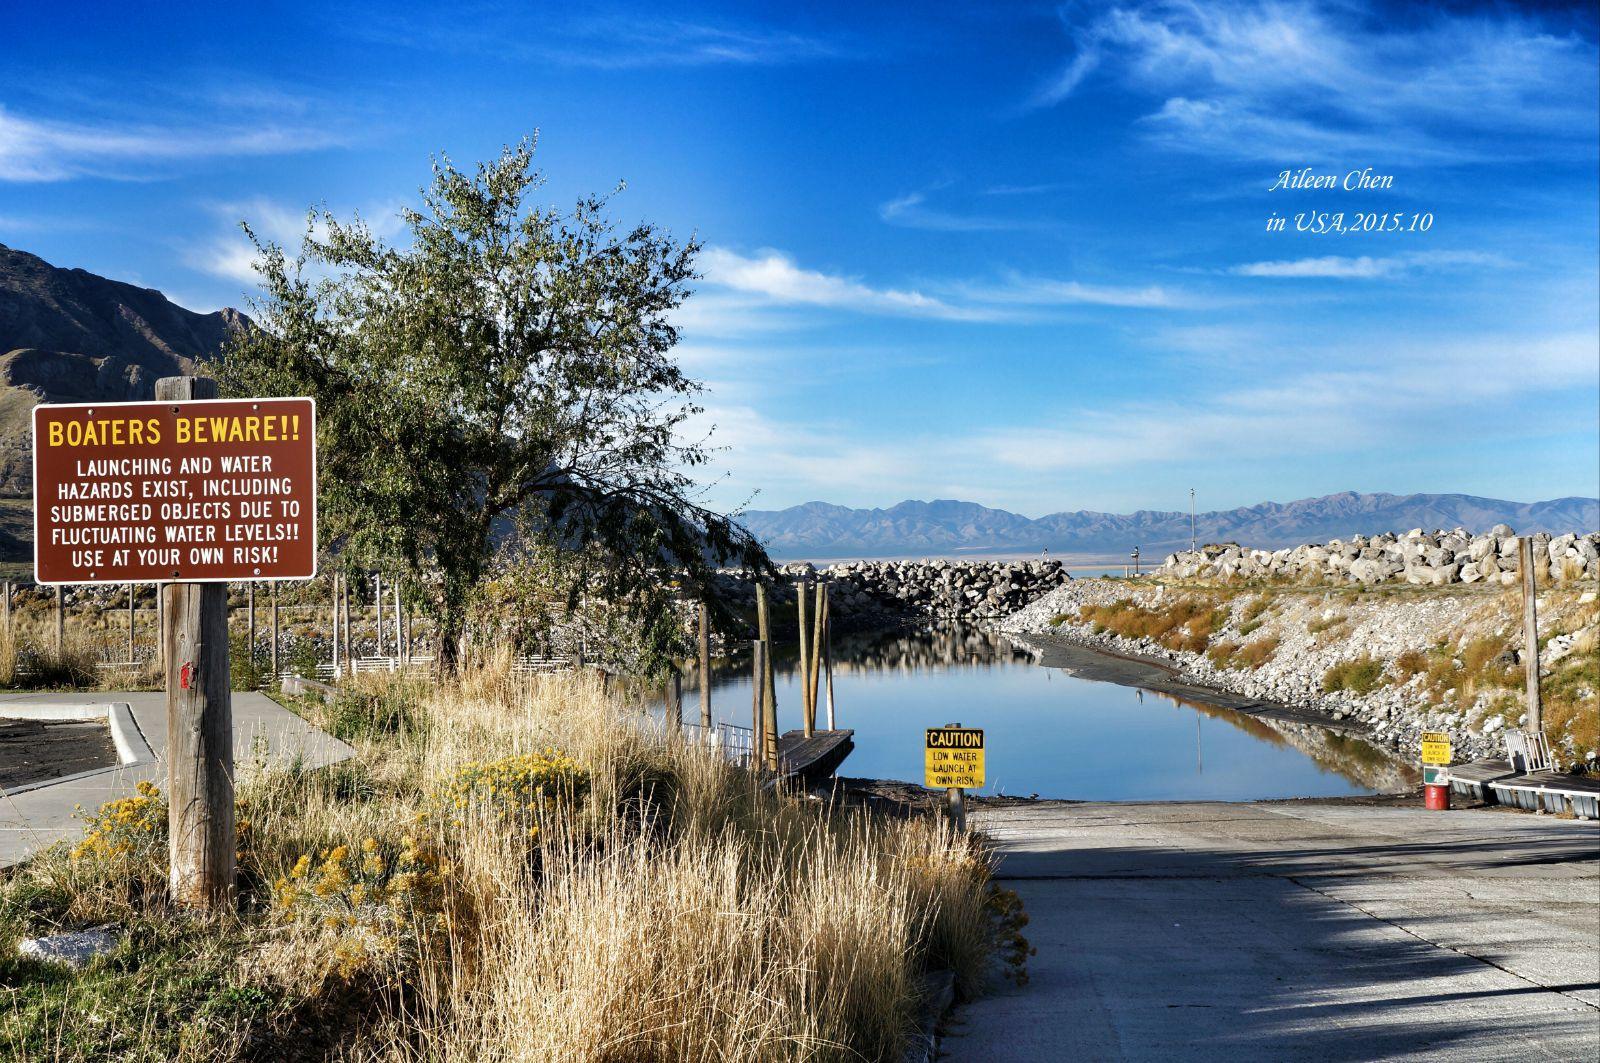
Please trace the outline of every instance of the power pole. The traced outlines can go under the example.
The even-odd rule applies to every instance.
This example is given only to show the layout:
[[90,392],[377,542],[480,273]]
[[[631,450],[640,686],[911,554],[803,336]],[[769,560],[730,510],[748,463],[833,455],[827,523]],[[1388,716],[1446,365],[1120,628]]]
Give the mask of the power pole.
[[[226,583],[177,583],[166,585],[165,631],[167,707],[170,891],[179,904],[208,908],[228,902],[234,886],[236,849],[233,748]],[[155,399],[173,402],[217,397],[216,381],[207,378],[171,377],[156,381]]]

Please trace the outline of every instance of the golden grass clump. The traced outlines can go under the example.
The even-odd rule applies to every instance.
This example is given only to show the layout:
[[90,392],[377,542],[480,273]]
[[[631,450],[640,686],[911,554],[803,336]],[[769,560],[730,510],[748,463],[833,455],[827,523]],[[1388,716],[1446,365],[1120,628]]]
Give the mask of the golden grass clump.
[[1212,637],[1228,620],[1228,609],[1203,598],[1185,597],[1163,608],[1147,609],[1126,598],[1106,606],[1087,605],[1080,607],[1080,621],[1091,624],[1097,633],[1109,632],[1129,639],[1150,638],[1169,649],[1196,652],[1205,651]]
[[[93,1024],[48,982],[36,982],[34,1003],[0,1014],[0,1044],[16,1058],[100,1058],[137,1046],[149,1058],[269,1058],[285,1045],[309,1057],[375,1060],[849,1060],[899,1058],[919,1011],[922,974],[951,968],[961,994],[977,994],[994,957],[1020,977],[1028,951],[1019,902],[991,881],[989,854],[933,816],[898,817],[776,793],[741,768],[610,700],[597,676],[575,673],[511,678],[508,665],[493,662],[407,706],[420,725],[356,729],[356,759],[317,772],[291,767],[260,772],[240,785],[250,824],[240,855],[240,915],[209,921],[169,910],[163,889],[165,845],[138,859],[149,888],[124,893],[120,905],[71,903],[90,860],[51,850],[0,886],[0,928],[8,935],[111,918],[128,927],[152,926],[156,947],[78,976],[116,983],[101,999],[128,1000],[127,1014],[105,1005]],[[211,940],[230,940],[232,966],[221,972]],[[157,968],[191,975],[158,980]]]

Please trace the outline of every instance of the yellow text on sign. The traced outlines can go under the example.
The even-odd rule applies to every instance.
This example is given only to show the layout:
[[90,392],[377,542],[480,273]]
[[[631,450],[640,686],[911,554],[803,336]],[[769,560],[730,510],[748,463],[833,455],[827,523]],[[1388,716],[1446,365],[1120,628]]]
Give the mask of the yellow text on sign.
[[1448,732],[1423,732],[1421,736],[1421,759],[1424,764],[1448,765],[1452,759],[1452,749]]
[[930,788],[941,789],[956,787],[967,789],[980,789],[984,786],[985,768],[984,735],[982,729],[964,728],[931,728],[926,730],[925,745],[925,785]]

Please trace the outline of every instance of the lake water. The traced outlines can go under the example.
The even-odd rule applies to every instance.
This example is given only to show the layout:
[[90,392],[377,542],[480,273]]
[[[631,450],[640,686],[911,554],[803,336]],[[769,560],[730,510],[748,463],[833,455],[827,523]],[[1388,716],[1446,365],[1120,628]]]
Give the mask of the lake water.
[[[841,775],[922,782],[924,728],[956,722],[985,730],[988,793],[1088,800],[1242,800],[1370,794],[1405,783],[1404,769],[1383,752],[1362,740],[1311,725],[1278,723],[1229,710],[1180,702],[1168,695],[1086,680],[1035,664],[1026,650],[985,631],[944,629],[835,640],[834,691],[838,727],[855,729],[856,747],[841,769]],[[751,682],[745,667],[720,669],[713,685],[713,712],[721,721],[750,726]],[[794,647],[779,646],[777,689],[780,731],[802,726]],[[692,721],[698,713],[698,692],[685,689],[685,716]],[[825,704],[819,707],[818,726],[825,726]]]

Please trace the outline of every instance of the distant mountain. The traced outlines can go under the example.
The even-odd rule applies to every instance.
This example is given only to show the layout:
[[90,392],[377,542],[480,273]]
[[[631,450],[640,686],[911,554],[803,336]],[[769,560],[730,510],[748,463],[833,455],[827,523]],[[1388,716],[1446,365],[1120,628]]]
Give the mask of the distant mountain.
[[249,322],[243,314],[231,308],[203,315],[176,305],[158,291],[107,279],[81,269],[57,268],[34,255],[0,244],[0,560],[21,560],[27,557],[29,528],[27,505],[31,495],[30,410],[39,402],[127,401],[151,398],[158,377],[191,374],[198,363],[216,355],[229,335]]
[[[752,511],[743,515],[744,523],[780,558],[863,556],[876,557],[999,551],[1124,554],[1137,545],[1146,557],[1189,547],[1191,518],[1188,512],[1143,510],[1125,515],[1083,511],[1057,513],[1035,519],[969,502],[908,500],[886,509],[852,509],[816,501],[778,511]],[[1600,527],[1600,499],[1571,497],[1526,504],[1459,494],[1343,494],[1197,514],[1196,533],[1200,542],[1235,541],[1256,547],[1275,548],[1375,532],[1463,527],[1476,532],[1504,522],[1520,532],[1592,531]]]

